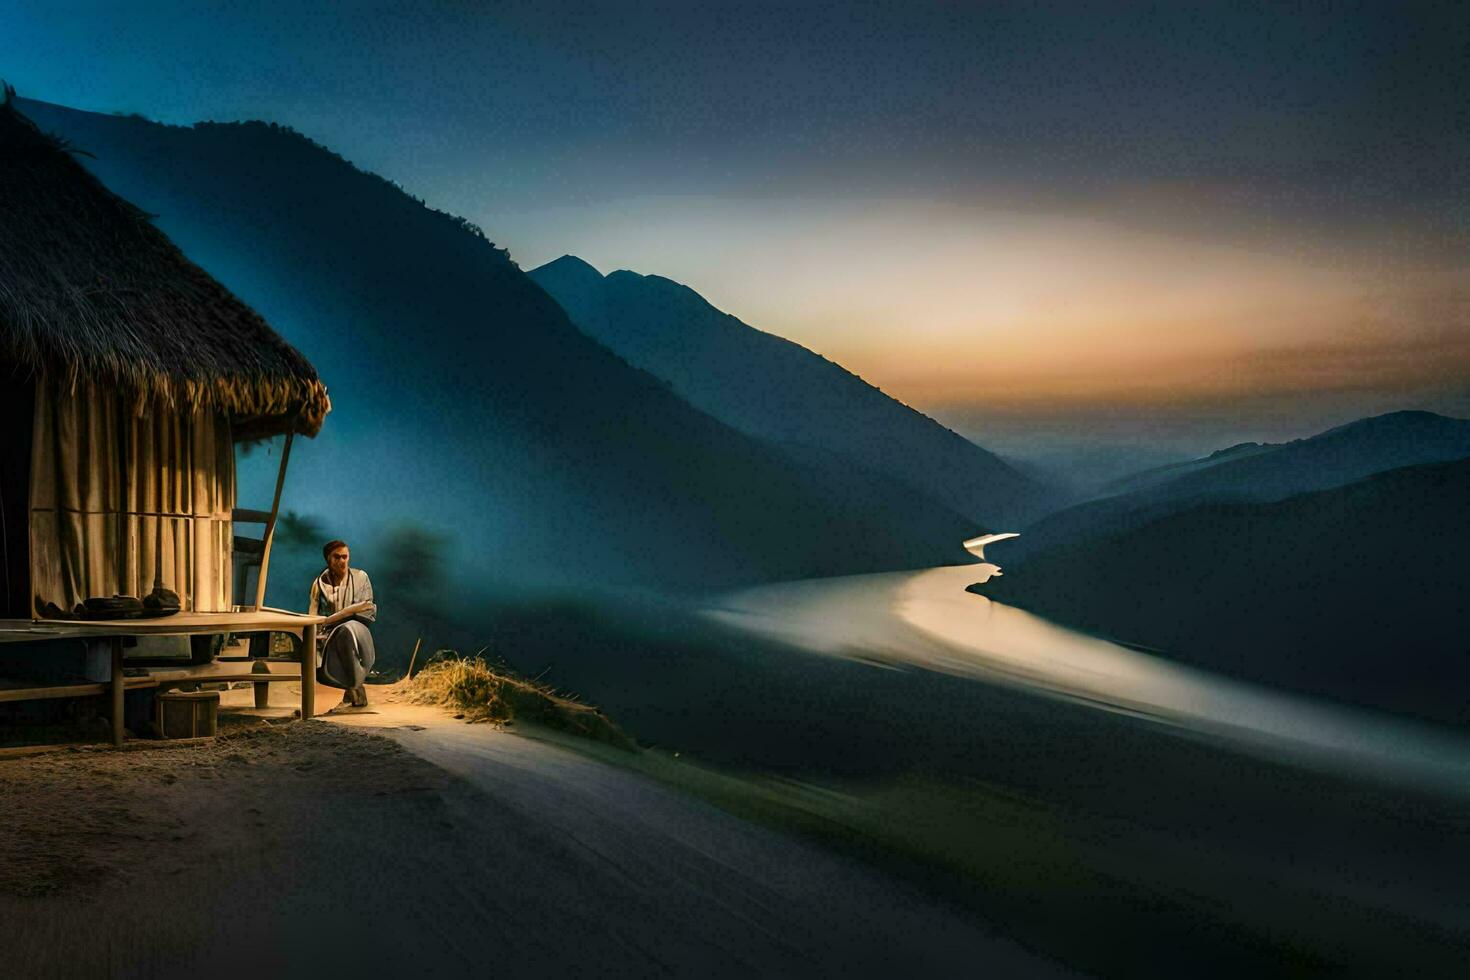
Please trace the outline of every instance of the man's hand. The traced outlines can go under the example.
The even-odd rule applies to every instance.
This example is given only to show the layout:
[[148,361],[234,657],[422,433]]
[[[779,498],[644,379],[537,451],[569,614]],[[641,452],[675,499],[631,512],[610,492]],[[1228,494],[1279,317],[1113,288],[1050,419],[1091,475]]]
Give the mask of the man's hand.
[[376,608],[375,603],[370,601],[361,601],[348,606],[328,617],[324,622],[324,626],[332,626],[344,621],[356,615],[365,613],[375,616]]

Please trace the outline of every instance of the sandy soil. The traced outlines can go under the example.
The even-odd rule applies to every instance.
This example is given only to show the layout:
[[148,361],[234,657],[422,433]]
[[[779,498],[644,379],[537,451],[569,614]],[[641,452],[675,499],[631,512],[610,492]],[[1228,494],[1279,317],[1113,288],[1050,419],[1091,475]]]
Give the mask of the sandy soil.
[[437,709],[386,703],[378,691],[373,711],[240,731],[203,746],[124,752],[86,750],[0,760],[0,789],[6,819],[0,829],[0,941],[8,976],[295,976],[348,971],[364,976],[506,974],[872,975],[894,971],[1009,976],[1057,972],[963,915],[852,861],[744,822],[637,776],[535,740],[453,720]]

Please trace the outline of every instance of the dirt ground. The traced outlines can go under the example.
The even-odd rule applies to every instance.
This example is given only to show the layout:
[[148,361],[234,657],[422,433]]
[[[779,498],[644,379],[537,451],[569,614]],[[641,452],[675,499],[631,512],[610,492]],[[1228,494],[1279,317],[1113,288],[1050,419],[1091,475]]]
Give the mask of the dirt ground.
[[[180,867],[248,847],[275,849],[266,839],[279,832],[279,846],[288,845],[292,827],[270,825],[279,801],[306,790],[313,796],[353,795],[367,789],[381,796],[430,791],[444,786],[444,774],[406,754],[392,741],[329,725],[263,725],[200,744],[169,748],[165,742],[142,750],[117,752],[100,746],[0,760],[0,791],[6,818],[0,833],[0,894],[13,898],[89,895],[101,888],[177,872]],[[222,835],[222,829],[248,824],[249,842]]]
[[[382,737],[323,723],[255,727],[205,744],[116,752],[101,747],[0,760],[0,791],[5,819],[0,828],[0,939],[9,976],[141,976],[183,973],[208,949],[229,954],[206,972],[236,975],[253,959],[261,968],[280,967],[283,952],[302,945],[280,943],[282,922],[269,923],[270,933],[253,934],[303,881],[294,869],[308,872],[337,861],[369,861],[355,843],[392,829],[397,838],[443,819],[446,775]],[[310,935],[310,920],[304,916],[284,932]]]
[[381,692],[371,712],[238,730],[203,745],[116,751],[98,747],[0,760],[0,961],[13,977],[117,977],[583,975],[889,975],[911,969],[922,974],[1056,975],[1059,970],[958,912],[858,863],[743,821],[621,769],[486,725],[467,725],[434,708],[389,703]]

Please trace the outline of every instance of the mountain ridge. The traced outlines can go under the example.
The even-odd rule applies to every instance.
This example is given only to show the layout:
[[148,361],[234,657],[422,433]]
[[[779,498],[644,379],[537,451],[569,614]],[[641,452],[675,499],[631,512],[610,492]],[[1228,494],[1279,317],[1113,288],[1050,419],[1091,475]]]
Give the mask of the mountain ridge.
[[1024,521],[1046,510],[1055,498],[1052,491],[997,457],[821,354],[778,335],[756,328],[712,305],[692,287],[663,276],[619,270],[603,275],[587,261],[567,254],[528,273],[560,303],[579,327],[632,363],[664,379],[688,402],[746,433],[781,443],[819,446],[894,477],[988,527]]
[[1417,410],[1403,410],[1357,420],[1302,438],[1223,458],[1137,490],[1090,500],[1048,515],[1028,531],[1013,553],[1020,560],[1057,548],[1065,549],[1099,535],[1121,533],[1188,506],[1206,502],[1270,502],[1300,493],[1340,486],[1397,467],[1461,458],[1470,454],[1470,421]]

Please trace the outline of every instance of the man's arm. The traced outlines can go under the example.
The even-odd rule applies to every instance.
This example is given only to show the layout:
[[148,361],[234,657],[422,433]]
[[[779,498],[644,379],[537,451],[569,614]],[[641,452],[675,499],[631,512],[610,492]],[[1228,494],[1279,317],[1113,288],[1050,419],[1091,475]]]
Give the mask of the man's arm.
[[373,590],[370,579],[366,572],[362,572],[362,580],[361,601],[359,605],[365,607],[355,615],[369,623],[375,623],[376,617],[376,607]]
[[358,602],[344,608],[326,618],[322,625],[326,627],[330,627],[354,617],[369,618],[368,614],[372,612],[374,606],[369,602]]
[[[355,615],[361,615],[366,611],[372,611],[371,601],[355,603],[326,617],[322,625],[325,628],[329,628]],[[319,582],[314,579],[311,587],[308,611],[308,615],[318,615],[319,607]],[[370,588],[368,594],[370,599],[371,593]]]

